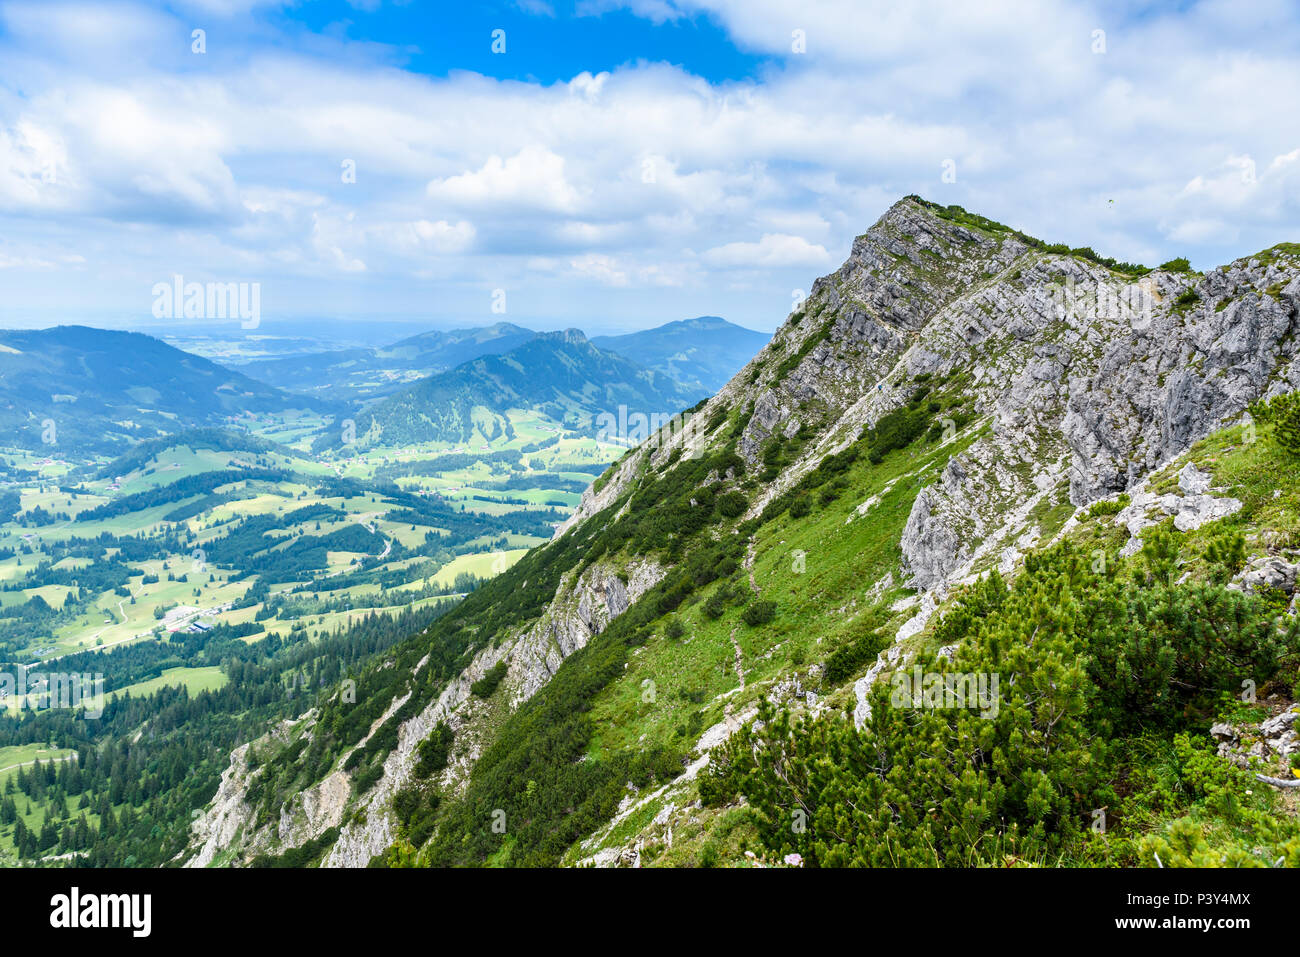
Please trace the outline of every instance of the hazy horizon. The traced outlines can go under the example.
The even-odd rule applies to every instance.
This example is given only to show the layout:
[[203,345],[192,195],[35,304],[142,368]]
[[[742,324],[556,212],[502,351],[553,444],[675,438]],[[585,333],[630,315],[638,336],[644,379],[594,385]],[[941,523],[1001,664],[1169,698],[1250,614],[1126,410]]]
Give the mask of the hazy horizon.
[[388,345],[400,339],[428,332],[446,332],[490,327],[499,323],[513,325],[541,333],[577,328],[590,338],[625,335],[654,329],[677,322],[714,318],[752,332],[771,333],[720,317],[701,314],[665,320],[631,328],[597,323],[579,324],[558,319],[552,322],[519,318],[473,321],[440,320],[418,317],[281,317],[251,329],[241,329],[238,320],[193,320],[159,319],[152,316],[141,318],[70,317],[46,321],[35,319],[24,321],[0,317],[0,331],[44,330],[62,326],[81,326],[112,331],[139,332],[164,340],[185,339],[191,337],[240,338],[252,340],[299,340],[313,338],[320,341],[322,350],[353,344]]

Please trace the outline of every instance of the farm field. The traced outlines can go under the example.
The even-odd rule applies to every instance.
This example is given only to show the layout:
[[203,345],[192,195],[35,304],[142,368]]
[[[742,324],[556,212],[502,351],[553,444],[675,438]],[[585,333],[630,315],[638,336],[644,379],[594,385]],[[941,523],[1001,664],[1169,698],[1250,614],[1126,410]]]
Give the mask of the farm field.
[[327,419],[308,415],[243,417],[238,431],[138,448],[119,458],[76,461],[0,448],[0,656],[20,663],[52,662],[70,654],[117,649],[148,639],[171,640],[220,625],[239,628],[244,639],[295,634],[305,597],[314,602],[312,634],[346,628],[366,612],[389,614],[417,602],[459,595],[508,568],[530,548],[549,540],[551,529],[577,506],[583,490],[623,449],[566,431],[536,411],[511,410],[511,431],[492,442],[434,442],[405,447],[310,451]]
[[185,687],[192,696],[206,690],[216,690],[223,686],[228,679],[218,666],[194,668],[179,667],[168,669],[157,677],[116,690],[112,694],[123,695],[128,693],[136,697],[146,696],[163,687]]

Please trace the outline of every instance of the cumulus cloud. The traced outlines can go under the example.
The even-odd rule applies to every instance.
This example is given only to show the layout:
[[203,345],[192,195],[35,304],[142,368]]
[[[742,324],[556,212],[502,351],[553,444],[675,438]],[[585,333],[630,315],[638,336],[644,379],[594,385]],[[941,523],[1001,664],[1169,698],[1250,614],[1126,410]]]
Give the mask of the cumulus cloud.
[[812,244],[800,236],[768,233],[763,235],[758,242],[734,242],[707,250],[702,257],[706,263],[719,266],[765,267],[800,266],[824,266],[831,260],[824,246]]
[[459,207],[505,206],[565,213],[575,212],[580,204],[579,192],[565,179],[565,158],[543,146],[529,145],[510,158],[492,155],[480,169],[430,182],[427,189],[428,197]]

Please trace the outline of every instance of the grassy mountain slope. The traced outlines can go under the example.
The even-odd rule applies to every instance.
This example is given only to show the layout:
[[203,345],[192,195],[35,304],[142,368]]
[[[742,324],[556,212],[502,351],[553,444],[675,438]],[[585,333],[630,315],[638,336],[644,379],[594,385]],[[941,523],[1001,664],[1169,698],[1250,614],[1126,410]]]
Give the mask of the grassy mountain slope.
[[594,420],[603,413],[618,417],[620,405],[643,414],[673,415],[702,398],[703,392],[682,386],[664,374],[649,371],[613,353],[597,349],[577,330],[540,334],[507,353],[481,357],[399,391],[356,417],[356,440],[363,445],[401,445],[431,441],[489,441],[511,430],[507,409],[535,409],[572,429],[594,429]]

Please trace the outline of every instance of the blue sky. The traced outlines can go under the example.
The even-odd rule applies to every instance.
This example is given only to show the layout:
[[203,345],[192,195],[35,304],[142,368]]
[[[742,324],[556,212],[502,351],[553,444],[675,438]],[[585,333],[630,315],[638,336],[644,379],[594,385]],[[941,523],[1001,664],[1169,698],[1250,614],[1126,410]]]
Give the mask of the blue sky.
[[[668,62],[712,82],[753,78],[771,57],[760,52],[739,50],[720,23],[705,13],[658,21],[622,8],[564,2],[515,3],[508,0],[478,3],[350,3],[345,0],[331,0],[281,8],[270,18],[285,33],[325,34],[385,45],[392,50],[392,62],[414,72],[442,78],[455,71],[471,71],[498,78],[545,83],[568,80],[583,71],[602,72],[640,61]],[[497,29],[506,30],[506,55],[496,54],[484,39]]]
[[[486,3],[205,0],[165,3],[0,0],[0,324],[151,323],[152,287],[180,273],[187,281],[259,283],[263,334],[274,334],[276,318],[396,319],[438,328],[508,320],[532,327],[620,331],[708,313],[768,331],[784,320],[793,297],[845,260],[853,239],[905,193],[965,206],[1044,238],[1152,264],[1183,254],[1203,268],[1300,236],[1300,12],[1291,0],[1131,3],[1052,0],[800,0],[496,0]],[[504,30],[504,52],[493,52],[494,30]]]

